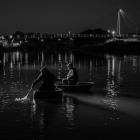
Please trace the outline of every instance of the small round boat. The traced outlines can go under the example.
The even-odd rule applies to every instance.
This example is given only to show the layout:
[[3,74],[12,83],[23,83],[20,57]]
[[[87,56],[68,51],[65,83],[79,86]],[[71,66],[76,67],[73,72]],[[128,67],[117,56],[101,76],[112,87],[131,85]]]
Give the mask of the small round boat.
[[57,87],[62,89],[63,91],[74,92],[83,92],[88,91],[93,87],[94,83],[95,82],[78,82],[78,83],[74,85],[70,85],[58,84]]

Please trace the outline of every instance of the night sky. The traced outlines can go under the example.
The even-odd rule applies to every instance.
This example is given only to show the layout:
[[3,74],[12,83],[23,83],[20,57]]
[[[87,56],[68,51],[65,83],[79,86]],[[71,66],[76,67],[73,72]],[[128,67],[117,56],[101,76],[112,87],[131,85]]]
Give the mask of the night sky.
[[[116,29],[117,14],[117,10],[120,8],[124,10],[128,15],[132,21],[131,23],[133,27],[139,29],[140,21],[140,0],[1,0],[0,7],[0,32],[5,34],[14,32],[18,30],[25,32],[58,33],[65,33],[69,31],[74,32],[79,32],[89,28],[92,29],[98,28],[107,29]],[[129,30],[129,25],[127,25],[125,30]]]

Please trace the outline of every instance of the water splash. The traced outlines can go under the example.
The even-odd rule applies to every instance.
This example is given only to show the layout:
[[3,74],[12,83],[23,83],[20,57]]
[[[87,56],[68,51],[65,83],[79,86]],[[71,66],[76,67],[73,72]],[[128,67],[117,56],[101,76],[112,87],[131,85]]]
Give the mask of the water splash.
[[26,96],[22,98],[15,98],[15,101],[18,102],[25,103],[30,101],[30,98],[26,98],[28,97]]

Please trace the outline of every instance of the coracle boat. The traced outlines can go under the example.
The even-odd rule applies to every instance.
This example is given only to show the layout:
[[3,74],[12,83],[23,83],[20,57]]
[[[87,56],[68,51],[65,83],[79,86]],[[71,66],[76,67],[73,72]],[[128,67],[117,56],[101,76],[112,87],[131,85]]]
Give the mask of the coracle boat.
[[74,85],[69,85],[59,84],[56,86],[64,91],[73,92],[83,92],[88,91],[93,87],[94,83],[95,82],[78,82],[78,83]]
[[62,98],[63,95],[61,94],[63,91],[68,92],[82,92],[80,93],[85,92],[89,92],[89,90],[93,87],[94,83],[95,82],[78,82],[77,84],[73,85],[67,85],[61,84],[57,84],[57,89],[54,91],[44,91],[46,90],[42,91],[39,91],[35,92],[34,97],[34,99],[47,99],[51,100],[58,99]]

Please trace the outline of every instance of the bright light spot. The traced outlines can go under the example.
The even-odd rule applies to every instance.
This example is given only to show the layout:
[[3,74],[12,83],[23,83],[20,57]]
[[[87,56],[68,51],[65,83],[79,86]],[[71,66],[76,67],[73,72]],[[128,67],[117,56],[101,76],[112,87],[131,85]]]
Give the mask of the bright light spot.
[[13,69],[13,62],[11,60],[10,64],[10,68]]
[[108,29],[107,32],[110,33],[112,32]]
[[114,29],[112,32],[113,37],[114,36],[116,32],[115,31]]
[[118,11],[121,13],[123,13],[123,10],[121,9]]
[[11,39],[14,37],[11,35],[8,37]]

